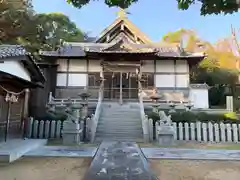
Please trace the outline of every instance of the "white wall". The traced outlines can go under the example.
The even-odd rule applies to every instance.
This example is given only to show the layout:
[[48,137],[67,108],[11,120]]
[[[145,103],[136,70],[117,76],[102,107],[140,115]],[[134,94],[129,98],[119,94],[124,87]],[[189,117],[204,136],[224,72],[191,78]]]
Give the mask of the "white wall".
[[31,81],[30,75],[27,69],[25,69],[23,65],[22,66],[21,62],[13,60],[11,61],[12,60],[8,60],[1,63],[0,64],[0,71],[2,71],[18,77],[28,81]]
[[[68,66],[67,59],[58,59],[57,64],[59,65],[58,68],[58,72],[61,71],[61,73],[57,73],[57,81],[56,85],[59,86],[67,86],[71,87],[80,86],[86,86],[87,84],[87,73],[83,73],[83,72],[87,72],[87,61],[83,59],[70,59],[69,62],[69,67],[66,66]],[[94,67],[96,66],[91,66]],[[68,72],[69,74],[66,73]]]
[[57,61],[58,67],[57,71],[67,71],[67,59],[58,59]]
[[193,107],[196,108],[209,108],[208,92],[208,89],[190,89],[190,91],[189,98],[192,103],[193,103]]
[[87,74],[69,74],[68,86],[73,86],[71,87],[78,86],[85,86],[83,87],[87,86]]
[[189,66],[186,60],[176,60],[176,72],[182,73],[186,73],[189,72]]
[[56,85],[59,86],[67,86],[67,73],[57,73],[57,81]]
[[100,64],[100,60],[89,60],[89,72],[100,72],[102,68]]
[[153,73],[154,71],[154,61],[152,60],[146,60],[143,65],[142,68],[142,72],[149,72]]
[[189,87],[189,66],[186,60],[176,60],[176,65],[173,60],[157,60],[156,63],[156,72],[158,73],[160,73],[155,75],[155,81],[156,87],[174,87],[185,88]]
[[86,72],[87,70],[87,61],[85,60],[79,59],[81,60],[73,59],[75,60],[70,60],[69,63],[69,72]]
[[[86,72],[87,70],[87,61],[83,59],[70,59],[69,62],[69,71],[74,72]],[[58,67],[58,71],[64,72],[67,71],[67,63],[68,59],[58,59],[57,61]]]
[[177,74],[176,77],[175,81],[176,79],[176,87],[184,88],[189,87],[189,74]]
[[158,87],[175,87],[175,75],[171,74],[161,75],[163,74],[158,74],[156,75],[155,76],[155,86]]
[[67,73],[57,73],[57,86],[68,86],[72,87],[79,86],[83,86],[83,87],[87,86],[87,74],[81,73],[77,74],[79,73],[69,74],[68,77],[68,85],[67,82]]
[[176,72],[173,70],[175,69],[174,66],[174,61],[172,60],[156,60],[156,72],[162,72],[160,73],[164,72],[168,73],[172,73]]

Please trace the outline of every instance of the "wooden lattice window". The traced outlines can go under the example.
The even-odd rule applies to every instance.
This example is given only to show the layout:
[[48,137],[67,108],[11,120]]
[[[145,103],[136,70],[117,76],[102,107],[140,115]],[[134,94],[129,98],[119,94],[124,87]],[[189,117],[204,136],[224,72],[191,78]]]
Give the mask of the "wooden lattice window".
[[89,73],[88,76],[88,86],[91,87],[95,87],[100,85],[99,81],[98,80],[100,79],[100,75],[99,72],[97,73]]
[[152,88],[154,85],[154,74],[152,73],[143,73],[142,76],[143,81],[142,82],[142,87],[145,88]]

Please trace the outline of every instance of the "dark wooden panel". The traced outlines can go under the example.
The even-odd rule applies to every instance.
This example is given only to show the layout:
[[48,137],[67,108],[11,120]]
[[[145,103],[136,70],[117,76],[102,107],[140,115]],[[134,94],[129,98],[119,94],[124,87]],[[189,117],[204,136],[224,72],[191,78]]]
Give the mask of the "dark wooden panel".
[[[23,104],[24,100],[21,96],[18,100],[18,102],[11,104],[10,118],[9,125],[9,137],[17,137],[21,136],[21,128],[22,116]],[[0,139],[2,139],[3,138],[6,126],[7,116],[8,108],[8,104],[5,100],[5,96],[0,96],[0,108],[1,106],[0,113]]]
[[50,92],[52,92],[54,96],[55,94],[56,82],[56,78],[57,66],[51,65],[45,66],[47,65],[41,65],[40,67],[46,79],[46,81],[44,85],[44,88],[32,89],[30,95],[29,108],[29,112],[30,116],[36,117],[45,116],[46,114],[46,104],[48,101],[48,97]]

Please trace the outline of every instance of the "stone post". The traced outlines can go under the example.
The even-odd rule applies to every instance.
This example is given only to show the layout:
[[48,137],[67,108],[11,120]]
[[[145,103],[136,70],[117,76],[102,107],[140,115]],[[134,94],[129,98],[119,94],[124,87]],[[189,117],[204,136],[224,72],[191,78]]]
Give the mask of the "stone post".
[[233,96],[226,96],[226,108],[229,112],[233,112],[233,108],[234,110],[233,105]]
[[81,102],[82,108],[81,115],[80,119],[83,120],[83,127],[81,127],[83,131],[83,141],[86,141],[87,137],[87,124],[86,120],[87,122],[88,110],[88,99],[91,95],[86,91],[83,92],[79,95],[82,99],[82,104]]

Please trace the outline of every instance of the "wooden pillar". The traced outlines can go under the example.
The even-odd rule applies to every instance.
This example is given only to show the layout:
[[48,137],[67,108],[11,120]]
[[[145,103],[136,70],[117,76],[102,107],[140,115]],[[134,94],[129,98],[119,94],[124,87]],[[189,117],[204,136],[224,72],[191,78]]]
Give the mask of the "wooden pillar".
[[23,111],[22,120],[21,127],[22,125],[21,129],[23,130],[23,137],[26,137],[27,129],[28,128],[27,125],[28,125],[27,122],[28,124],[27,120],[29,115],[29,105],[30,91],[29,89],[25,89],[25,94],[24,98]]
[[120,101],[119,99],[121,106],[123,102],[122,95],[122,72],[120,72]]
[[5,142],[6,142],[8,138],[9,128],[11,113],[11,108],[12,102],[11,101],[7,101],[8,105],[7,115],[7,119],[5,125]]

